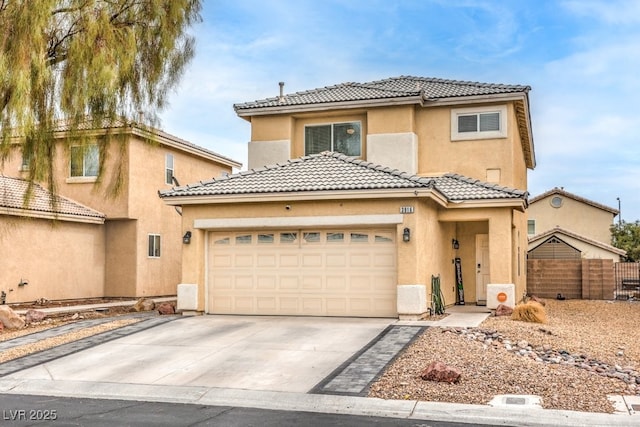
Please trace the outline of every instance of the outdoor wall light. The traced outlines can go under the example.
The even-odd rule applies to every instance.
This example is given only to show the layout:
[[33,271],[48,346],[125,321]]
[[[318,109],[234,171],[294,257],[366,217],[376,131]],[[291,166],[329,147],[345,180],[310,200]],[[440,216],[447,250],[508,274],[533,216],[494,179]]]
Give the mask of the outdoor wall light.
[[18,285],[20,287],[22,287],[29,284],[28,280],[24,279],[20,279],[20,281]]
[[405,242],[409,242],[410,240],[410,229],[407,227],[405,227],[403,231],[403,241]]
[[454,250],[458,250],[459,248],[459,243],[456,238],[452,239],[452,247]]
[[192,234],[191,231],[188,231],[184,234],[183,239],[183,243],[186,244],[190,244]]

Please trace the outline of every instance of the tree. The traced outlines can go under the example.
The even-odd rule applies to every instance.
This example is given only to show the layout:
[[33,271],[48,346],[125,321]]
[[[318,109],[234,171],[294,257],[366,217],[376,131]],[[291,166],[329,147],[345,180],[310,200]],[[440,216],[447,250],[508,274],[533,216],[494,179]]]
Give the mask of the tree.
[[612,245],[617,248],[627,251],[627,261],[637,262],[640,261],[640,221],[638,220],[632,223],[622,221],[618,224],[611,225],[612,241]]
[[157,113],[166,106],[168,94],[177,84],[194,53],[194,38],[187,32],[190,26],[200,20],[201,0],[37,0],[0,0],[0,161],[5,162],[17,137],[21,138],[23,158],[28,162],[29,181],[47,182],[53,192],[53,161],[56,148],[54,133],[63,127],[67,141],[82,141],[81,127],[108,128],[142,117],[147,124],[157,124]]

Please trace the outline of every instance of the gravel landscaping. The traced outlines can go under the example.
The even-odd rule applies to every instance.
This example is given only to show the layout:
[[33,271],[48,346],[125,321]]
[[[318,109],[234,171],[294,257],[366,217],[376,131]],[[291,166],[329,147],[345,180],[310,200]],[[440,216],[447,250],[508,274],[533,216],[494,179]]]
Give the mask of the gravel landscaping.
[[[401,354],[370,389],[370,396],[388,399],[402,399],[477,404],[486,404],[497,394],[527,394],[541,396],[543,408],[612,413],[615,409],[606,396],[640,394],[640,302],[618,301],[547,300],[546,308],[548,323],[542,324],[514,321],[507,317],[490,317],[477,328],[430,328]],[[452,384],[425,381],[420,378],[421,372],[433,361],[440,361],[461,371],[460,381]]]

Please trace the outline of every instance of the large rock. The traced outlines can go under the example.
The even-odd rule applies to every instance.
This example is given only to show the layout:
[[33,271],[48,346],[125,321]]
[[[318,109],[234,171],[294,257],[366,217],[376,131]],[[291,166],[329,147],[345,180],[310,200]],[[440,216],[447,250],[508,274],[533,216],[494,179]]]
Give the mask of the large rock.
[[495,316],[511,316],[513,312],[513,308],[510,307],[503,304],[499,304],[496,309],[495,314]]
[[150,311],[154,310],[155,306],[155,302],[151,299],[147,298],[140,298],[133,307],[135,311],[139,312],[142,311]]
[[444,382],[451,383],[455,383],[459,381],[461,373],[458,369],[448,366],[442,362],[437,361],[431,363],[421,374],[420,376],[423,380],[428,381]]
[[25,321],[8,306],[4,305],[0,305],[0,322],[8,329],[19,329],[25,326]]
[[42,311],[31,309],[30,309],[25,313],[25,318],[26,324],[30,324],[36,322],[41,322],[46,317],[46,313]]
[[175,310],[173,306],[170,303],[164,302],[157,307],[157,310],[160,315],[168,315],[175,314]]

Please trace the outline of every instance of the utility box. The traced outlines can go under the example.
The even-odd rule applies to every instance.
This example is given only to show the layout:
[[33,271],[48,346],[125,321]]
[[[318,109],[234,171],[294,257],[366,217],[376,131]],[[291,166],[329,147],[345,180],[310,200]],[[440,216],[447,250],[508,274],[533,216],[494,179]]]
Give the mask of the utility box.
[[177,310],[189,312],[197,310],[198,304],[198,288],[197,284],[177,284]]
[[512,308],[516,305],[515,294],[515,284],[487,284],[487,301],[486,305],[488,309],[496,309],[501,304]]

